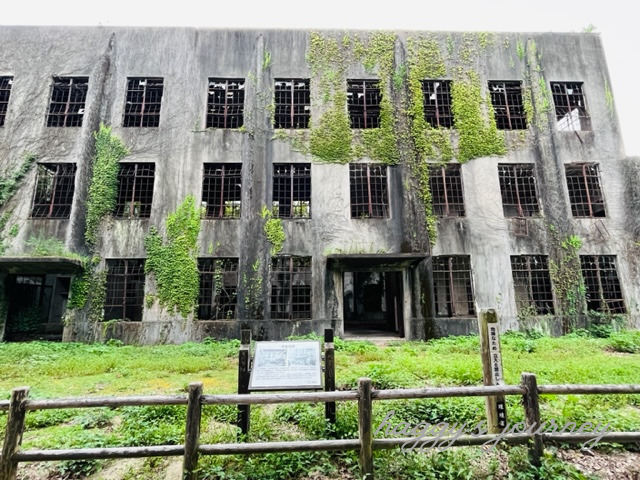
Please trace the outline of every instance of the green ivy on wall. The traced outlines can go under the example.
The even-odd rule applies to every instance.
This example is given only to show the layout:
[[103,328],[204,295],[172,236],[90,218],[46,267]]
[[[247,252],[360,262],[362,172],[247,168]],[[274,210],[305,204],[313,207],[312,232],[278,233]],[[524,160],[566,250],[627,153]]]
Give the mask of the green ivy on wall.
[[279,218],[273,218],[272,213],[267,207],[263,206],[261,213],[262,218],[266,220],[263,228],[267,239],[272,246],[271,249],[271,255],[275,255],[282,251],[283,246],[286,239],[283,227],[282,220]]
[[156,227],[152,227],[144,242],[147,252],[147,259],[145,265],[145,273],[153,273],[156,281],[157,291],[157,297],[161,306],[172,312],[177,312],[185,318],[192,313],[197,305],[199,290],[199,276],[197,264],[198,247],[197,243],[200,227],[201,209],[197,204],[195,196],[188,194],[183,203],[179,205],[174,213],[169,214],[166,223],[166,240],[161,236]]
[[0,176],[0,208],[4,207],[5,205],[15,193],[19,187],[21,182],[30,170],[37,159],[37,155],[27,152],[23,154],[22,162],[19,168],[8,175]]
[[103,218],[112,213],[115,207],[117,196],[119,161],[129,153],[122,141],[111,133],[111,128],[101,124],[98,132],[94,132],[95,142],[95,155],[93,159],[93,172],[88,194],[85,239],[88,246],[92,248],[97,241],[99,227]]

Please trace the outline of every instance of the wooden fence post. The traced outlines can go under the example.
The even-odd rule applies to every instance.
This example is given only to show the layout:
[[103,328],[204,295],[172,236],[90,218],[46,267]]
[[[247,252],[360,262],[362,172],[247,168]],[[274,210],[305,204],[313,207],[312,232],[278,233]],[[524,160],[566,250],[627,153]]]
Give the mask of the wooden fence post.
[[[478,322],[480,338],[481,352],[483,371],[483,384],[486,386],[499,385],[504,385],[498,326],[498,318],[495,309],[481,310],[478,315]],[[486,396],[486,404],[487,424],[489,433],[501,433],[506,426],[506,404],[504,395]]]
[[25,404],[29,391],[29,387],[17,387],[12,390],[4,439],[0,461],[0,480],[15,480],[17,475],[18,463],[13,461],[13,454],[19,450],[22,440],[26,413]]
[[[334,333],[333,329],[325,329],[324,334],[325,363],[324,364],[325,369],[324,373],[325,379],[325,391],[335,391],[335,354],[333,340],[334,342]],[[336,402],[325,402],[325,417],[329,423],[334,424],[336,423]]]
[[360,378],[358,384],[358,415],[360,446],[360,451],[359,458],[362,480],[374,480],[373,467],[373,445],[372,422],[372,383],[370,378]]
[[203,390],[203,384],[199,382],[189,384],[188,402],[186,420],[185,443],[185,450],[183,466],[183,480],[198,480],[198,459],[199,455],[198,451],[201,423],[201,413],[202,411],[201,398]]
[[[523,386],[527,392],[523,396],[523,402],[527,429],[536,430],[540,427],[539,394],[537,384],[537,380],[535,374],[529,373],[522,373],[521,377]],[[542,438],[540,434],[534,434],[534,439],[529,444],[529,460],[532,465],[536,467],[540,467],[544,448]]]
[[[241,346],[239,351],[238,372],[238,394],[249,394],[250,366],[251,331],[247,329],[241,330]],[[238,425],[242,435],[247,435],[250,427],[250,405],[238,405]]]

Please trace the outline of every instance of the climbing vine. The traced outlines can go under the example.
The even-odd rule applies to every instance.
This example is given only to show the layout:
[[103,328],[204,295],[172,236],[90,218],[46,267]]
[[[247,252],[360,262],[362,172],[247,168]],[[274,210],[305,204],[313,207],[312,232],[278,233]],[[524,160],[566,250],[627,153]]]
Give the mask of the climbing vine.
[[103,218],[111,213],[115,207],[117,196],[119,161],[128,154],[128,150],[124,145],[121,140],[111,133],[111,128],[101,124],[98,132],[94,132],[95,142],[95,154],[93,160],[93,173],[88,193],[85,238],[88,246],[93,247],[97,241],[99,225]]
[[8,175],[0,177],[0,208],[4,207],[5,205],[16,192],[21,182],[32,167],[38,157],[32,153],[28,152],[23,155],[22,162],[19,168]]
[[286,239],[283,227],[282,220],[279,218],[273,218],[272,212],[267,207],[263,206],[261,214],[266,221],[263,228],[267,239],[272,246],[271,249],[271,255],[276,255],[282,250],[284,242]]
[[145,273],[153,273],[156,281],[157,291],[157,297],[161,306],[172,313],[177,312],[185,318],[192,313],[197,305],[199,290],[199,277],[197,265],[197,256],[198,252],[197,241],[200,229],[201,211],[193,195],[187,195],[183,203],[179,205],[174,213],[169,214],[166,223],[166,240],[161,236],[156,227],[152,227],[144,242],[147,252],[147,259],[145,263]]

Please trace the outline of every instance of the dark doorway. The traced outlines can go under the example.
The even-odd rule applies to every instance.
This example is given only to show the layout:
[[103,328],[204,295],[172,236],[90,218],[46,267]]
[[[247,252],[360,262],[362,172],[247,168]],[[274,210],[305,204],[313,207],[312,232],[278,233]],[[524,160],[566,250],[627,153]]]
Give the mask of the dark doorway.
[[344,315],[344,327],[345,331],[388,332],[404,337],[403,309],[402,271],[356,271],[343,273]]
[[61,341],[63,330],[62,315],[66,308],[70,285],[70,278],[56,275],[17,275],[8,275],[6,282],[6,297],[9,303],[5,332],[5,340],[10,341],[50,340]]

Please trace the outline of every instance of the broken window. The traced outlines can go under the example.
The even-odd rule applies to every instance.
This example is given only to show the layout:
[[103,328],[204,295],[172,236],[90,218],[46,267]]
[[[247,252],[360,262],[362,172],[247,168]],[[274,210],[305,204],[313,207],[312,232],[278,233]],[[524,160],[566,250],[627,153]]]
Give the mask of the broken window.
[[272,257],[271,274],[271,319],[311,319],[311,257],[285,256]]
[[572,213],[574,217],[605,217],[604,199],[600,185],[598,165],[593,163],[586,163],[584,164],[571,164],[565,166],[566,177]]
[[220,164],[222,163],[205,163],[204,167],[202,197],[202,205],[205,210],[205,218],[239,218],[241,211],[241,198],[242,190],[241,186],[242,180],[241,176],[242,164],[238,163]]
[[470,261],[470,256],[432,256],[433,264],[434,297],[436,317],[451,317],[475,315],[474,298]]
[[555,107],[556,125],[557,130],[562,131],[570,131],[591,130],[590,118],[587,112],[582,82],[550,82]]
[[50,164],[44,163],[38,164],[36,186],[31,216],[34,218],[69,218],[71,209],[74,192],[76,165],[71,163]]
[[163,78],[127,78],[127,84],[126,101],[123,127],[158,127],[160,118],[161,104],[163,93]]
[[520,81],[505,82],[501,81],[489,81],[489,90],[494,111],[494,116],[497,128],[505,130],[526,129],[527,125],[522,94],[522,87]]
[[209,128],[239,128],[243,126],[244,97],[245,93],[244,88],[245,84],[244,79],[231,79],[209,78],[206,127]]
[[350,164],[350,182],[351,218],[381,218],[388,217],[388,202],[387,169],[386,165],[365,163],[363,164]]
[[126,218],[146,218],[150,217],[153,194],[155,167],[155,163],[120,163],[120,168],[118,176],[119,186],[116,206],[115,217]]
[[0,127],[3,127],[5,122],[11,90],[12,85],[13,81],[13,77],[9,76],[0,76]]
[[47,122],[47,127],[71,127],[82,126],[83,119],[88,88],[88,77],[54,77],[51,92]]
[[433,213],[438,217],[461,217],[465,215],[461,173],[461,169],[459,164],[451,164],[453,165],[439,166],[435,165],[429,168],[429,181],[432,200]]
[[539,213],[539,206],[536,191],[536,185],[533,164],[500,164],[498,168],[500,186],[503,205],[503,209],[505,217],[526,217],[533,216]]
[[582,273],[586,289],[587,310],[605,313],[620,314],[626,313],[626,311],[616,267],[616,257],[613,255],[580,255]]
[[283,218],[310,218],[311,194],[311,164],[273,164],[273,194],[272,213],[274,217]]
[[554,308],[552,288],[549,271],[547,255],[523,255],[521,256],[511,256],[511,266],[514,284],[516,305],[519,313],[531,315],[541,315],[554,314]]
[[380,125],[380,109],[382,97],[378,80],[348,80],[347,84],[347,99],[351,128],[378,128]]
[[238,258],[201,258],[197,260],[200,280],[198,307],[198,318],[202,320],[222,320],[235,318],[237,302],[238,276]]
[[104,320],[142,321],[145,278],[143,259],[123,259],[111,260],[107,259],[106,264],[107,269],[106,286],[106,295],[104,307]]
[[304,129],[308,128],[310,116],[310,79],[275,79],[275,128]]
[[423,108],[426,121],[433,127],[451,128],[453,124],[452,102],[451,95],[451,80],[422,80],[423,102]]

